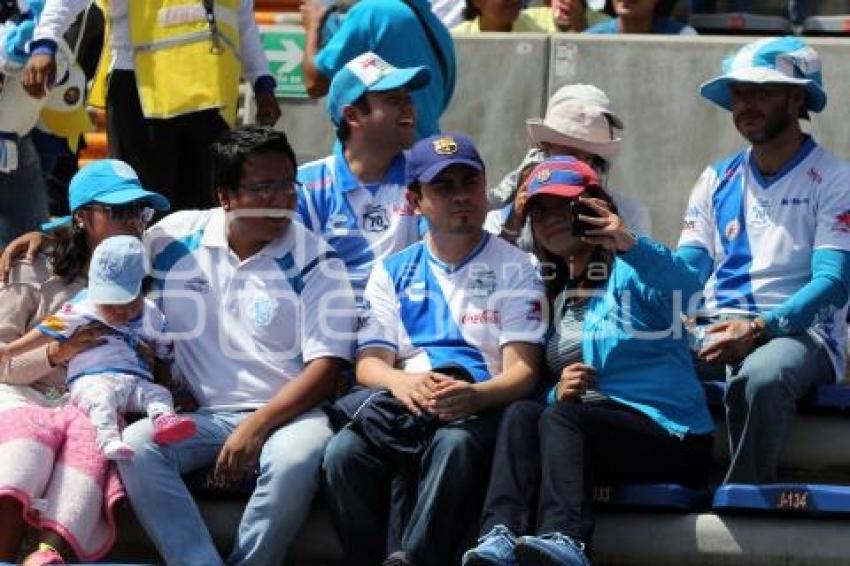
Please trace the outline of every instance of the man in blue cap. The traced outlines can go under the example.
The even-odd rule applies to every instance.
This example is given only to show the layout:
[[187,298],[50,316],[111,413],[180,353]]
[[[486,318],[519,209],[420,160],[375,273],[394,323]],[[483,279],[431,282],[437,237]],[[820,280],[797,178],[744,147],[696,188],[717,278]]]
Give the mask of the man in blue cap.
[[[421,450],[404,460],[390,459],[356,423],[341,430],[327,448],[323,465],[332,515],[349,564],[428,565],[458,564],[466,530],[476,519],[486,486],[501,407],[530,393],[534,385],[546,321],[540,308],[545,302],[540,276],[526,253],[482,229],[487,204],[483,161],[469,138],[458,135],[438,135],[419,141],[410,151],[407,164],[409,206],[426,217],[430,228],[422,241],[376,263],[366,287],[356,363],[357,380],[361,385],[388,390],[412,415],[437,417],[441,425]],[[386,508],[389,478],[410,464],[419,470],[418,479],[403,496],[411,499],[399,541],[387,536]],[[397,425],[387,427],[385,435],[404,434]],[[392,508],[398,509],[397,485],[394,481]]]
[[725,397],[729,430],[731,462],[725,481],[729,483],[768,483],[776,481],[779,458],[791,432],[797,401],[816,384],[832,381],[844,375],[848,289],[850,282],[850,166],[824,149],[801,130],[799,120],[824,109],[828,98],[823,90],[819,55],[797,37],[765,38],[746,45],[723,63],[724,74],[700,86],[701,95],[732,113],[734,124],[751,146],[707,168],[692,191],[678,250],[705,282],[702,316],[709,325],[698,357],[707,362],[726,364],[728,386]]
[[338,141],[331,156],[300,166],[297,176],[303,185],[299,195],[297,211],[304,225],[332,245],[344,260],[356,292],[361,294],[374,263],[419,240],[423,224],[406,201],[405,160],[403,152],[415,142],[417,115],[410,95],[429,84],[432,75],[426,67],[396,69],[372,52],[355,57],[336,74],[331,84],[326,106],[330,117],[337,129]]
[[456,64],[453,41],[448,30],[433,13],[428,0],[359,0],[347,12],[340,26],[325,45],[321,45],[322,28],[329,8],[325,3],[314,0],[301,3],[302,20],[305,30],[305,48],[302,62],[306,88],[309,95],[317,98],[325,95],[333,78],[353,58],[370,50],[397,67],[426,66],[431,72],[431,81],[423,88],[411,95],[418,114],[417,137],[425,137],[439,132],[439,119],[448,106],[454,91],[456,76]]

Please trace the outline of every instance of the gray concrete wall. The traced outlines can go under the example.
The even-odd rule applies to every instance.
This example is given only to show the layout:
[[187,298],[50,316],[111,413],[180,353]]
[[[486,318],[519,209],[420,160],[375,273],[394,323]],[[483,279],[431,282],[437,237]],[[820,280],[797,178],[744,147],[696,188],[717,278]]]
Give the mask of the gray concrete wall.
[[[527,147],[524,118],[543,116],[547,96],[563,84],[581,82],[595,84],[608,93],[626,125],[622,151],[611,172],[610,185],[620,191],[640,197],[650,206],[655,236],[669,244],[675,244],[688,193],[703,167],[744,145],[727,112],[703,100],[697,93],[698,84],[718,74],[723,57],[751,38],[654,36],[614,36],[492,34],[455,38],[460,70],[455,96],[441,123],[444,130],[464,132],[474,137],[487,164],[489,181],[494,184],[520,161]],[[842,157],[850,157],[850,140],[846,125],[850,120],[850,105],[844,95],[850,85],[850,67],[843,62],[850,53],[850,39],[808,38],[809,42],[822,54],[825,84],[830,98],[825,112],[814,116],[809,127],[819,142]],[[301,160],[329,154],[334,138],[322,101],[285,101],[279,126],[289,134]]]

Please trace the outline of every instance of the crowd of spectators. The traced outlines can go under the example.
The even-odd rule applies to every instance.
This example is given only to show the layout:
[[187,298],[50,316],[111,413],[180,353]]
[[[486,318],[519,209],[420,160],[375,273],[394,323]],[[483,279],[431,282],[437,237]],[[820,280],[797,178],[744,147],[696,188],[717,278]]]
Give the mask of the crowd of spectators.
[[[0,450],[0,561],[26,554],[25,565],[100,559],[116,541],[113,506],[125,497],[165,563],[273,565],[286,558],[318,492],[323,492],[348,563],[393,565],[590,564],[593,540],[592,490],[595,479],[708,487],[715,431],[697,368],[723,368],[731,460],[723,483],[773,483],[799,400],[815,386],[844,376],[850,260],[850,166],[820,146],[799,124],[827,106],[818,53],[797,37],[765,38],[747,44],[723,62],[721,75],[702,84],[699,94],[729,113],[747,148],[706,168],[692,190],[676,250],[654,241],[646,205],[607,186],[627,123],[603,91],[591,85],[567,84],[550,98],[545,115],[526,119],[530,149],[509,175],[488,189],[487,166],[469,136],[439,128],[458,78],[452,35],[425,0],[358,0],[326,34],[328,6],[313,2],[301,5],[306,41],[303,63],[307,92],[324,103],[337,138],[327,157],[299,166],[289,138],[272,127],[281,113],[248,0],[132,3],[113,0],[106,6],[105,101],[113,157],[86,165],[68,183],[68,214],[9,244],[0,263]],[[694,33],[672,18],[664,0],[614,0],[610,13],[576,0],[529,8],[517,1],[466,0],[457,32],[573,30],[589,33]],[[64,32],[87,2],[44,1],[29,15],[31,37],[15,67],[4,67],[33,101],[43,100],[56,80]],[[182,475],[208,469],[211,484],[223,488],[248,480],[251,494],[226,559],[221,556]],[[170,395],[144,400],[164,363],[173,375],[163,385],[191,394],[196,407],[174,416]],[[248,79],[259,102],[258,124],[234,127],[238,77]],[[116,407],[150,409],[119,433],[114,428]],[[103,361],[105,347],[119,348],[131,362],[118,368]],[[21,551],[28,523],[36,528],[38,547]],[[466,528],[480,519],[481,538],[467,549]],[[2,145],[8,162],[21,141],[14,131]],[[158,335],[142,322],[149,310],[160,321]],[[132,387],[115,386],[116,375],[130,372]],[[101,407],[111,410],[107,439]],[[446,2],[443,17],[457,17]]]

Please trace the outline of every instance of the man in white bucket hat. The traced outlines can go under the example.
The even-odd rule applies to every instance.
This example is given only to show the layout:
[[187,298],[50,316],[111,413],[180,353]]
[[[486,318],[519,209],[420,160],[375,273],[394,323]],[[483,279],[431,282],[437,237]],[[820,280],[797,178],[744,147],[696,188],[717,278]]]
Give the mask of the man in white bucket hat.
[[706,339],[696,355],[704,361],[726,364],[727,386],[725,398],[729,428],[731,463],[725,481],[729,483],[769,483],[777,480],[777,463],[791,431],[797,401],[816,384],[828,382],[844,375],[848,288],[850,284],[850,166],[827,151],[801,130],[799,119],[824,109],[826,102],[818,54],[797,37],[765,38],[746,45],[723,63],[723,74],[699,87],[704,97],[732,113],[734,125],[751,146],[707,168],[692,191],[677,252],[705,279],[703,315],[707,320]]
[[[596,86],[584,84],[572,84],[561,87],[550,99],[544,119],[532,118],[526,121],[529,138],[534,146],[517,169],[506,176],[499,185],[491,189],[489,196],[491,208],[499,209],[488,214],[486,229],[512,240],[517,238],[525,223],[523,211],[524,191],[518,191],[520,173],[529,164],[536,164],[550,156],[569,155],[587,163],[604,179],[613,161],[619,152],[621,139],[619,133],[624,127],[622,120],[617,116],[607,95]],[[622,218],[636,232],[650,234],[651,222],[648,208],[638,199],[609,190]]]

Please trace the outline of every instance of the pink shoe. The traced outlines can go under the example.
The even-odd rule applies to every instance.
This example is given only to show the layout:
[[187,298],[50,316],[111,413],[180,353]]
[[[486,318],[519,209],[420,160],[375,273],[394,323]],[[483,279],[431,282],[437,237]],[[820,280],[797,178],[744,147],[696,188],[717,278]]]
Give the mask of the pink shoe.
[[192,419],[174,414],[162,414],[154,419],[153,425],[154,429],[153,439],[156,443],[165,445],[175,443],[191,437],[196,433],[196,425]]
[[44,547],[37,551],[32,553],[26,557],[23,563],[28,566],[38,566],[55,564],[64,565],[65,563],[60,554],[56,550],[44,544]]

